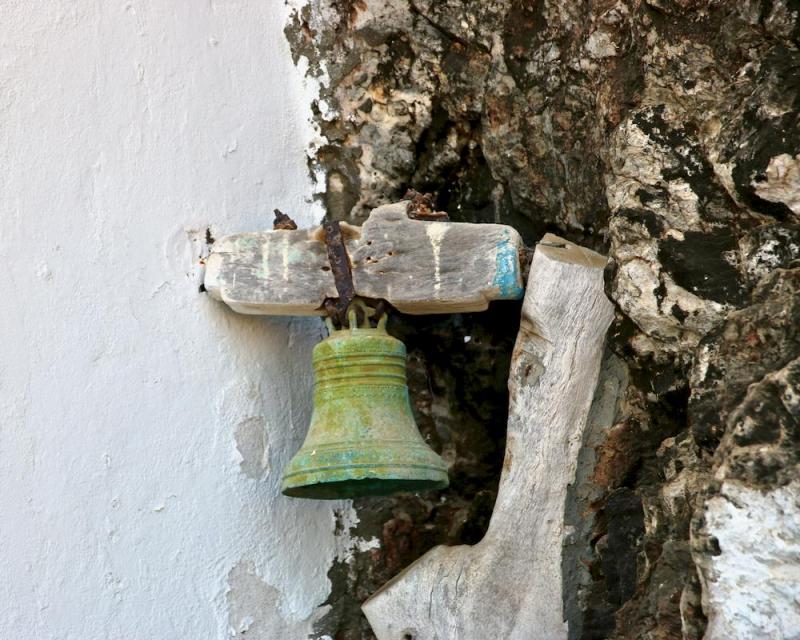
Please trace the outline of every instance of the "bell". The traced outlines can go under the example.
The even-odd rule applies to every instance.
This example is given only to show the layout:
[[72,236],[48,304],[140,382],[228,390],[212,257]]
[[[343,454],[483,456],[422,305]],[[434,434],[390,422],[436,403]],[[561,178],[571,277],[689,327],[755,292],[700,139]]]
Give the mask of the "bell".
[[423,440],[413,419],[406,380],[406,352],[404,344],[385,331],[386,317],[382,317],[376,328],[357,326],[355,311],[351,307],[349,328],[334,331],[313,349],[313,365],[315,374],[314,403],[310,426],[305,442],[284,471],[282,493],[297,498],[336,499],[393,494],[399,492],[441,489],[449,486],[446,464]]

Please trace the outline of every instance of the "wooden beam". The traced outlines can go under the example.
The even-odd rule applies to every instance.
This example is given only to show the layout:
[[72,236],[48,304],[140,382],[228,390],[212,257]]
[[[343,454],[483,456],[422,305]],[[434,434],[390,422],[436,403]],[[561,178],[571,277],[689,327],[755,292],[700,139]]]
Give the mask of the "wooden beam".
[[[341,228],[350,258],[356,296],[385,299],[402,312],[413,314],[451,313],[485,310],[491,300],[520,299],[523,294],[519,257],[522,241],[515,229],[506,225],[435,222],[409,219],[406,214],[407,201],[375,208],[362,228],[342,223]],[[273,315],[321,315],[323,299],[337,297],[321,228],[306,230],[284,230],[237,234],[224,237],[215,243],[207,260],[204,284],[209,294],[241,313]]]
[[568,532],[564,520],[567,486],[574,481],[578,455],[600,369],[606,332],[613,316],[612,303],[605,297],[603,282],[604,257],[549,234],[535,248],[510,375],[510,411],[505,459],[497,500],[486,536],[476,546],[436,547],[375,593],[362,607],[379,640],[432,640],[436,639],[485,640],[492,637],[506,640],[567,639],[562,590],[562,544]]

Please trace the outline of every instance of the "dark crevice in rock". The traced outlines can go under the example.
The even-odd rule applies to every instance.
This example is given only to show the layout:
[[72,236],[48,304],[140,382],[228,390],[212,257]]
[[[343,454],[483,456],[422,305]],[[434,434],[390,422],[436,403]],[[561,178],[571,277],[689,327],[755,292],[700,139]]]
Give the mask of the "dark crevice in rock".
[[684,233],[681,240],[670,237],[664,239],[659,245],[659,258],[665,270],[679,286],[703,298],[738,307],[742,305],[746,298],[740,272],[730,258],[737,250],[736,238],[729,228],[721,227],[707,233],[690,231]]
[[[731,173],[740,196],[746,204],[754,210],[782,221],[789,219],[792,215],[791,209],[783,202],[771,202],[758,195],[755,184],[765,181],[766,170],[771,159],[783,153],[794,155],[800,152],[800,113],[796,112],[784,114],[780,117],[764,121],[758,114],[758,109],[754,107],[744,114],[743,124],[753,131],[737,151],[737,161]],[[800,65],[792,72],[800,75]]]

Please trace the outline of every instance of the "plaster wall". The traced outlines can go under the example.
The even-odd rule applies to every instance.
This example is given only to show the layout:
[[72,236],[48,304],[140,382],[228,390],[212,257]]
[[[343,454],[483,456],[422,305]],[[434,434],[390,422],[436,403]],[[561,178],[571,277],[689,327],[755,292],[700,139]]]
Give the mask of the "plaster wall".
[[302,440],[309,412],[310,349],[322,333],[318,321],[261,319],[236,315],[198,291],[208,239],[219,234],[269,228],[274,206],[291,214],[304,227],[322,215],[312,198],[304,151],[315,137],[307,109],[314,90],[293,65],[282,30],[288,10],[284,3],[249,0],[86,2],[51,1],[44,3],[5,3],[0,28],[0,155],[0,255],[4,298],[0,317],[0,638],[73,640],[135,639],[284,638],[306,637],[331,587],[325,574],[337,555],[347,555],[352,540],[333,537],[336,517],[346,526],[354,517],[349,505],[288,500],[279,495],[280,468]]

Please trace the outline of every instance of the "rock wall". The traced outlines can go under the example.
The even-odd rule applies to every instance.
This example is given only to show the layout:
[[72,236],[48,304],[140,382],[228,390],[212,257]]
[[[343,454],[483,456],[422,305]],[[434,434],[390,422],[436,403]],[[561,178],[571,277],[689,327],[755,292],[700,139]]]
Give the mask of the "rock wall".
[[[800,498],[800,115],[800,5],[794,0],[679,0],[619,1],[313,0],[294,14],[285,31],[296,59],[306,58],[322,89],[313,109],[323,142],[311,150],[311,171],[324,181],[322,201],[329,216],[358,222],[375,205],[396,200],[410,187],[430,192],[454,220],[513,224],[532,245],[547,229],[610,255],[606,290],[618,309],[609,341],[604,388],[614,389],[613,402],[598,396],[597,419],[585,444],[569,510],[577,535],[566,542],[567,606],[571,638],[706,638],[797,637],[800,542],[796,515]],[[394,331],[410,345],[412,388],[423,430],[452,464],[454,486],[444,494],[355,503],[361,523],[355,533],[381,544],[333,567],[331,609],[317,632],[348,640],[373,637],[357,605],[378,586],[433,545],[479,540],[492,507],[503,446],[505,375],[519,310],[507,305],[472,317],[396,319]]]

